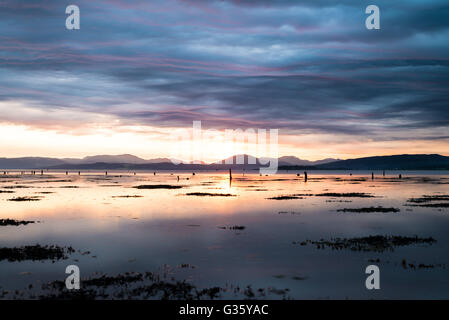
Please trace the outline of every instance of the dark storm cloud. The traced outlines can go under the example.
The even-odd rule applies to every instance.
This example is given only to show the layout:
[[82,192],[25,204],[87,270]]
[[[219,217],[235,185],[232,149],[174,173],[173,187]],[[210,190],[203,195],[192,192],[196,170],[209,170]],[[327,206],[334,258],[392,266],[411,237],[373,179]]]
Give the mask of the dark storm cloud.
[[[81,31],[65,30],[65,3],[52,1],[5,1],[0,2],[0,101],[24,101],[35,108],[48,109],[67,108],[114,115],[126,122],[159,126],[191,126],[193,120],[203,120],[205,126],[220,128],[253,127],[279,128],[287,132],[313,132],[355,134],[369,136],[398,131],[449,127],[449,26],[449,4],[445,1],[324,1],[236,1],[130,1],[112,0],[75,2],[81,9]],[[376,3],[381,9],[381,30],[365,30],[365,6]]]

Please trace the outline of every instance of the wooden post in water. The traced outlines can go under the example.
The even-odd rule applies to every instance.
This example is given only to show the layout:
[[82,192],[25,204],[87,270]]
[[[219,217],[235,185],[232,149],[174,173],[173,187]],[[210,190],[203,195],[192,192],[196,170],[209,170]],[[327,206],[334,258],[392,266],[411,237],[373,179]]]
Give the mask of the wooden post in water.
[[232,180],[232,171],[233,170],[229,169],[229,179]]
[[177,177],[177,181],[181,180],[180,179],[179,174]]
[[385,177],[385,170],[383,170],[383,177]]
[[399,174],[399,179],[402,179],[402,174]]
[[308,175],[306,171],[304,173],[305,177],[305,181],[306,183],[308,179]]
[[107,170],[105,173],[106,177],[108,174]]
[[374,173],[372,171],[372,180],[374,180]]

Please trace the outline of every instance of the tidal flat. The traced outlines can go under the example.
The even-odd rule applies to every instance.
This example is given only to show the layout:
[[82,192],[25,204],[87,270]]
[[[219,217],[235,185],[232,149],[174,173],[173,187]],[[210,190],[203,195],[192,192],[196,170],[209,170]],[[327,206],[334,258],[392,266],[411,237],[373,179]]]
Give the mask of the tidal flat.
[[[385,175],[376,172],[373,180],[370,172],[310,172],[307,182],[295,172],[283,172],[269,176],[261,176],[257,173],[235,172],[231,181],[227,172],[147,172],[91,172],[49,172],[34,175],[13,171],[0,177],[0,298],[9,299],[449,299],[449,198],[449,172],[401,172],[402,180],[395,171]],[[380,267],[382,290],[365,289],[365,268],[372,263]],[[81,275],[81,290],[76,292],[64,289],[67,265],[78,265]]]

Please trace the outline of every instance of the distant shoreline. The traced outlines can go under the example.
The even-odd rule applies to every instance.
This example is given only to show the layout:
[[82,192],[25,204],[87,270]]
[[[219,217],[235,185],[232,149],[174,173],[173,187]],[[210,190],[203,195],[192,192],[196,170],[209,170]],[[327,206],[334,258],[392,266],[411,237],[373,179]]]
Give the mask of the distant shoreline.
[[428,170],[432,171],[449,170],[449,157],[436,154],[406,154],[404,155],[378,156],[334,161],[317,164],[303,163],[301,159],[269,158],[263,159],[245,155],[238,155],[213,163],[192,163],[172,162],[168,159],[140,160],[148,162],[142,163],[132,162],[131,155],[127,155],[125,160],[123,156],[100,156],[102,161],[75,163],[71,163],[64,159],[48,158],[0,158],[0,170],[73,170],[77,171],[96,170],[147,171],[207,171],[234,170],[249,171],[267,168],[276,168],[281,171],[286,170],[292,171],[333,170],[417,170]]
[[[160,169],[156,170],[144,169],[138,170],[116,169],[87,169],[83,170],[67,169],[48,169],[43,170],[43,174],[64,174],[67,172],[68,175],[89,174],[100,174],[104,175],[107,171],[108,174],[126,174],[133,175],[134,173],[139,174],[173,174],[177,173],[186,174],[200,174],[204,173],[229,174],[229,168],[223,168],[221,169],[199,169],[194,170],[182,169],[174,170]],[[354,169],[320,169],[288,169],[279,169],[276,174],[287,174],[303,176],[304,170],[310,175],[317,174],[340,175],[344,174],[363,175],[367,175],[371,176],[372,172],[377,177],[382,177],[384,170]],[[418,175],[427,174],[436,175],[440,174],[445,175],[449,175],[449,170],[445,169],[441,170],[437,169],[416,170],[400,169],[387,169],[384,176],[389,177],[400,173],[410,175]],[[36,176],[41,175],[41,169],[28,168],[26,169],[0,169],[0,178],[4,175],[4,171],[8,174],[18,174],[31,175],[34,170]],[[259,175],[258,169],[248,169],[244,170],[237,168],[232,168],[232,173],[244,174]]]

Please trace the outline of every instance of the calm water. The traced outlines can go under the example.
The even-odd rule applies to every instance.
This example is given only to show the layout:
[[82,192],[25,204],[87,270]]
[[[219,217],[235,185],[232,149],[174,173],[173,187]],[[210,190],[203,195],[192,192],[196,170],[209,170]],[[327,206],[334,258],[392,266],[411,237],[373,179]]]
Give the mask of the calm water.
[[[199,287],[237,285],[242,287],[288,289],[286,296],[273,294],[268,298],[318,299],[354,299],[449,298],[449,208],[431,208],[407,206],[409,198],[427,195],[449,195],[449,173],[403,172],[403,179],[399,180],[396,175],[378,176],[372,181],[370,173],[336,173],[326,172],[310,173],[308,182],[294,174],[279,174],[272,176],[236,173],[231,186],[227,173],[199,173],[194,176],[186,173],[131,174],[114,172],[106,176],[100,173],[73,174],[55,173],[40,175],[0,175],[0,190],[9,190],[15,193],[0,193],[0,219],[36,220],[40,223],[17,226],[0,226],[0,248],[39,244],[70,246],[87,254],[74,253],[68,260],[9,262],[5,260],[0,261],[0,285],[3,290],[26,290],[30,283],[35,288],[48,281],[65,280],[65,267],[70,264],[79,265],[82,278],[102,273],[113,275],[125,272],[166,270],[177,279],[189,281]],[[395,248],[393,252],[362,252],[347,250],[317,249],[314,245],[300,246],[293,241],[362,237],[370,235],[386,235],[432,237],[438,241],[432,245],[414,244]],[[379,265],[381,272],[381,290],[368,291],[365,287],[365,267],[371,264]],[[393,207],[401,210],[396,213],[341,213],[337,209],[370,207]],[[339,193],[360,192],[372,194],[374,198],[323,197],[314,195],[328,192]],[[137,189],[132,187],[150,184],[181,185],[182,189]],[[404,269],[401,264],[403,259],[414,264],[435,265],[428,269]],[[235,194],[231,197],[189,196],[185,194],[197,192]],[[40,201],[14,202],[7,199],[23,196],[42,196]],[[294,194],[308,194],[300,199],[272,200],[266,198]],[[221,229],[238,225],[246,228],[242,230]],[[195,267],[180,268],[183,263]],[[381,259],[373,264],[369,259]],[[128,195],[143,197],[116,197]]]

